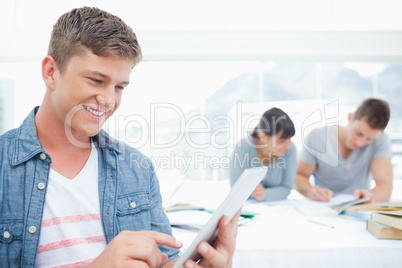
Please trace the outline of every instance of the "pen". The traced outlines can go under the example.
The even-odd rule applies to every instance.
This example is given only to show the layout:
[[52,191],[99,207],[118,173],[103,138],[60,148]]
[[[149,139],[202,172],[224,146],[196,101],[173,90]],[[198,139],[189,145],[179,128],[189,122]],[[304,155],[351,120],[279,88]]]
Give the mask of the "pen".
[[329,225],[324,223],[318,222],[310,219],[306,220],[311,223],[317,224],[319,225],[333,229],[334,227],[333,225]]
[[316,185],[322,189],[324,189],[324,188],[319,181],[316,176],[315,173],[311,173],[312,177],[313,176],[315,184]]

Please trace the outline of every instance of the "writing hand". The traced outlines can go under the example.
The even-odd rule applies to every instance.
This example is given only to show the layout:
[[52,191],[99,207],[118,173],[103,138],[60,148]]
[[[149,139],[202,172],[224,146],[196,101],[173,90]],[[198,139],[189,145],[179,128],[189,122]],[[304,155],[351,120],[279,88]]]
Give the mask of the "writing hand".
[[197,264],[193,260],[188,260],[184,263],[184,267],[189,268],[191,267],[196,268],[207,267],[226,268],[232,267],[232,259],[235,249],[236,245],[236,241],[238,221],[241,213],[241,208],[232,219],[230,222],[227,216],[222,217],[219,223],[218,240],[214,248],[206,242],[201,242],[197,248],[198,252],[202,255],[203,259]]
[[265,189],[263,185],[260,183],[259,183],[252,193],[252,196],[255,200],[260,201],[264,198],[265,193]]
[[160,253],[159,249],[157,245],[164,245],[175,248],[180,248],[182,244],[169,235],[152,231],[122,231],[109,243],[105,249],[88,267],[157,267],[164,263],[168,260],[168,255]]
[[331,200],[331,198],[334,194],[335,193],[327,188],[320,188],[320,187],[316,185],[317,186],[312,187],[309,192],[308,195],[309,198],[316,201],[323,201],[327,202]]

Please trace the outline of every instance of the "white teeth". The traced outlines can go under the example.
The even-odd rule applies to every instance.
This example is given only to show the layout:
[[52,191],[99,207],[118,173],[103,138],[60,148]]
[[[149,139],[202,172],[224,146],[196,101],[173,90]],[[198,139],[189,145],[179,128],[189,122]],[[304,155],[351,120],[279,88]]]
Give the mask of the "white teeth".
[[95,110],[91,109],[90,107],[84,106],[83,106],[86,110],[97,116],[100,116],[104,114],[106,112],[102,112]]

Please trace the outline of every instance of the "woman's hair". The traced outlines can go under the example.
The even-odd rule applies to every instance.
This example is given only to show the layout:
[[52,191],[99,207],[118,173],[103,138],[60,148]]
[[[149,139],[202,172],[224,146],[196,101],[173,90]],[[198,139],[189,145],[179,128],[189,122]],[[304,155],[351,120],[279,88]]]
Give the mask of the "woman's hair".
[[281,133],[281,138],[286,139],[295,136],[295,128],[293,123],[289,116],[285,112],[278,108],[275,107],[265,111],[258,124],[255,128],[252,133],[252,137],[258,138],[258,131],[261,131],[268,136],[272,136]]
[[390,116],[390,108],[388,102],[378,99],[373,98],[369,98],[364,101],[357,109],[354,114],[353,119],[356,120],[364,119],[372,129],[384,130],[389,122]]
[[135,34],[131,28],[127,25],[118,17],[107,12],[94,7],[84,7],[74,9],[69,12],[62,15],[57,21],[53,28],[48,50],[48,55],[52,56],[56,62],[62,74],[65,70],[71,56],[81,55],[88,49],[94,54],[98,56],[110,56],[131,61],[134,67],[142,58],[142,53]]

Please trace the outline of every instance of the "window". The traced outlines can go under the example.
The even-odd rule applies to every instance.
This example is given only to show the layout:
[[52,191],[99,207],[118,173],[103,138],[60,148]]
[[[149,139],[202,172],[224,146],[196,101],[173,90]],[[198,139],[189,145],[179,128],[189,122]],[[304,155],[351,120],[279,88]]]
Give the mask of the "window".
[[[122,17],[136,31],[144,53],[144,59],[133,71],[130,86],[125,90],[123,102],[115,116],[106,126],[112,134],[138,147],[153,160],[159,171],[191,179],[227,179],[227,168],[216,169],[216,165],[224,165],[233,144],[257,122],[247,119],[260,114],[271,105],[283,105],[284,111],[291,111],[293,117],[298,119],[305,115],[307,106],[311,109],[329,104],[340,106],[339,122],[344,124],[344,113],[353,109],[365,97],[374,96],[384,98],[391,103],[392,119],[387,129],[393,140],[395,178],[402,178],[402,159],[400,141],[402,109],[398,102],[402,61],[402,25],[398,0],[370,1],[299,0],[202,1],[174,0],[170,1],[97,1],[97,6]],[[0,2],[0,72],[2,80],[11,81],[1,95],[3,103],[14,103],[12,116],[0,117],[14,120],[7,128],[18,126],[33,107],[40,104],[45,90],[40,74],[40,62],[45,54],[52,25],[60,15],[74,7],[85,5],[93,5],[93,1],[69,1],[65,2],[13,0]],[[247,125],[234,135],[230,130],[230,120],[241,105],[241,116]],[[300,128],[303,121],[297,120]]]
[[[228,164],[230,151],[240,138],[255,127],[261,114],[266,110],[274,106],[281,108],[288,113],[295,123],[297,133],[293,139],[298,147],[302,146],[301,137],[302,130],[309,126],[305,122],[311,114],[327,106],[334,108],[334,117],[327,119],[323,117],[321,124],[333,123],[343,125],[347,124],[347,116],[365,98],[373,96],[385,99],[391,104],[392,118],[386,131],[396,143],[402,139],[393,133],[402,133],[401,123],[402,112],[398,105],[398,80],[402,73],[402,64],[392,63],[320,62],[204,62],[147,62],[139,65],[133,75],[134,86],[124,93],[123,107],[108,126],[111,133],[142,151],[152,159],[158,172],[176,171],[176,176],[180,175],[188,179],[226,179],[228,175]],[[394,155],[395,177],[400,179],[401,165],[401,151],[394,146]]]

